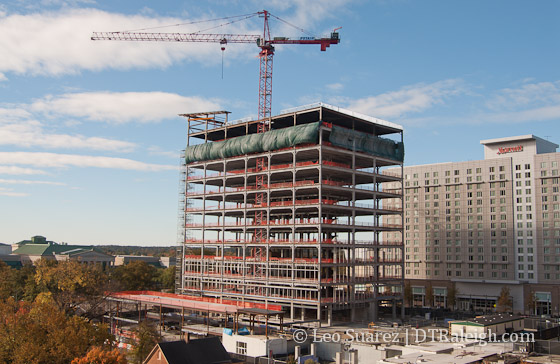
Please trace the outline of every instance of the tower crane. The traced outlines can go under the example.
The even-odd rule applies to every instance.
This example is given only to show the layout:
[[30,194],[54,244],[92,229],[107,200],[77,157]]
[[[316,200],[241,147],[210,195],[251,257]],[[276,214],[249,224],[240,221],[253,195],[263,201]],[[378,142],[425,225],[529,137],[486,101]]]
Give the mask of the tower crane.
[[[273,17],[287,24],[292,25],[272,14],[266,10],[247,15],[244,19],[257,15],[263,18],[263,31],[261,35],[238,34],[212,34],[199,32],[189,33],[163,33],[141,32],[93,32],[91,40],[132,41],[165,42],[219,43],[223,52],[227,43],[254,43],[260,48],[259,57],[260,65],[258,116],[257,133],[267,132],[270,126],[272,91],[272,80],[273,60],[275,45],[299,44],[319,44],[321,51],[325,51],[329,46],[340,42],[338,27],[331,32],[330,37],[318,38],[310,36],[296,38],[282,37],[270,37],[269,18]],[[263,226],[266,221],[263,209],[257,209],[255,213],[254,222],[257,226],[254,231],[253,238],[254,242],[261,243],[265,241],[265,230]],[[256,175],[256,191],[262,190],[255,194],[255,206],[265,206],[265,193],[261,191],[266,187],[265,173]],[[256,159],[256,171],[262,171],[266,169],[266,158],[262,157]],[[257,247],[253,253],[257,259],[263,259],[263,247]],[[259,277],[262,271],[259,267],[255,273]]]
[[223,51],[226,44],[231,43],[254,43],[260,48],[259,56],[260,64],[258,118],[261,122],[259,132],[266,131],[271,114],[273,57],[276,45],[291,44],[319,44],[321,51],[325,51],[329,46],[341,42],[336,28],[329,36],[324,38],[308,37],[291,38],[285,37],[270,37],[269,18],[273,17],[284,21],[265,10],[252,14],[251,16],[257,15],[264,18],[263,31],[262,35],[234,34],[207,34],[198,32],[192,33],[158,33],[136,32],[93,32],[91,40],[166,42],[189,42],[220,43]]

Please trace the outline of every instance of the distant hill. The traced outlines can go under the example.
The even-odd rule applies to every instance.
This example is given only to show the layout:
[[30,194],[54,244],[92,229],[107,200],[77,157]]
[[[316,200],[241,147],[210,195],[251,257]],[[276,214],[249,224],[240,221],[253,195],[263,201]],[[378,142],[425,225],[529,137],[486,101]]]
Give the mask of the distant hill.
[[157,246],[152,247],[146,246],[131,246],[109,245],[99,245],[95,248],[107,254],[116,255],[133,255],[160,256],[168,257],[171,256],[175,256],[176,246],[169,246],[165,247]]

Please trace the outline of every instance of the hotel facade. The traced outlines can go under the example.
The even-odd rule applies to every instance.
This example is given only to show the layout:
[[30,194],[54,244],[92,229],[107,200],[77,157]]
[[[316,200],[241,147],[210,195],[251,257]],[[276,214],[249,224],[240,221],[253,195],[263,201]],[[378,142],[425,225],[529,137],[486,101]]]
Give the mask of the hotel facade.
[[[406,295],[410,305],[456,308],[461,310],[492,311],[500,307],[498,300],[504,286],[508,289],[515,312],[549,315],[560,315],[560,214],[559,171],[560,153],[555,152],[558,145],[532,135],[482,140],[484,160],[443,163],[404,167],[404,230]],[[397,223],[398,216],[390,216],[388,223]],[[397,184],[387,183],[386,189],[399,188]]]

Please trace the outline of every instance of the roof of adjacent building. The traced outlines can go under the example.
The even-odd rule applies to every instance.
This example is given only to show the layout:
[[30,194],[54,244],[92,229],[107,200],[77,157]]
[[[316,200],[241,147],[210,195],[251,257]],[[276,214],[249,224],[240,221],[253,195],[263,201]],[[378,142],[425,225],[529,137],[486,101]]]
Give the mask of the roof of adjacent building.
[[482,326],[489,326],[509,322],[515,321],[523,319],[523,317],[518,315],[504,314],[498,314],[500,315],[481,316],[473,319],[462,321],[452,322],[451,324],[463,325]]
[[507,142],[511,142],[529,140],[534,140],[538,141],[542,143],[546,143],[554,145],[557,149],[559,147],[558,145],[549,141],[536,136],[532,134],[529,134],[525,135],[508,137],[498,138],[483,140],[480,141],[480,144],[484,145],[504,143]]
[[149,358],[156,352],[158,347],[169,364],[211,364],[232,363],[231,359],[218,337],[207,338],[192,340],[188,342],[183,341],[161,342],[155,347],[145,361],[148,362]]
[[59,255],[71,255],[88,251],[93,251],[101,253],[92,246],[85,246],[67,245],[50,243],[48,244],[36,244],[30,243],[21,245],[12,253],[17,254],[34,255],[38,255],[43,256],[56,254]]

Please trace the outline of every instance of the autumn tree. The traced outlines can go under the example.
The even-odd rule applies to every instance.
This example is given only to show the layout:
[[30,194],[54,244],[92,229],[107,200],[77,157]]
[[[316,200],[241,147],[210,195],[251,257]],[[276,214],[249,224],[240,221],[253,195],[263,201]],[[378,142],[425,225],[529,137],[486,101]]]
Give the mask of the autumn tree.
[[0,363],[21,364],[33,363],[38,364],[69,364],[74,358],[84,356],[92,345],[103,346],[112,345],[113,337],[108,332],[107,328],[101,325],[97,326],[92,324],[83,318],[76,316],[69,317],[52,302],[44,302],[36,301],[32,303],[10,298],[4,302],[0,302]]
[[455,309],[456,301],[458,292],[457,291],[456,284],[453,282],[451,286],[448,290],[447,293],[447,304],[449,308],[454,309]]
[[434,298],[433,289],[431,283],[428,283],[427,287],[425,289],[426,294],[425,295],[425,300],[426,300],[425,304],[428,306],[433,306]]
[[535,294],[532,290],[529,290],[527,293],[526,297],[527,307],[529,311],[529,314],[533,315],[536,314],[537,300],[537,298]]
[[158,333],[155,327],[147,322],[143,320],[133,331],[136,338],[136,342],[132,349],[131,354],[133,359],[133,363],[141,364],[151,351],[158,342],[160,338]]
[[124,354],[120,352],[117,348],[111,350],[101,347],[95,346],[90,349],[86,355],[80,358],[76,358],[72,360],[71,364],[127,364],[128,362]]
[[15,294],[15,271],[2,261],[0,261],[0,299],[5,299]]
[[407,304],[411,307],[413,306],[413,292],[412,287],[410,282],[406,282],[404,288],[404,299]]
[[76,261],[53,262],[53,261],[42,260],[37,263],[35,277],[35,282],[43,297],[50,296],[59,309],[66,313],[76,313],[91,318],[100,314],[100,306],[104,303],[107,294],[113,290],[110,284],[109,279],[99,267],[90,265],[82,264]]
[[511,297],[509,288],[505,286],[503,286],[497,301],[497,308],[498,312],[508,312],[512,310],[513,302],[513,301]]

